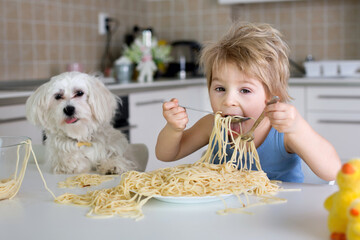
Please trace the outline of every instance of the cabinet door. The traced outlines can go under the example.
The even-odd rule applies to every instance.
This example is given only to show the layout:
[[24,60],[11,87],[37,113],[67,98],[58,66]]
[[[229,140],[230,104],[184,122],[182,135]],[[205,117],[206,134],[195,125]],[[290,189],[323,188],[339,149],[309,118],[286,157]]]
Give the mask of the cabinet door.
[[317,87],[309,87],[308,92],[308,96],[307,107],[309,111],[314,112],[360,112],[360,87],[349,86],[347,87]]
[[36,127],[29,122],[27,120],[25,116],[25,104],[15,105],[4,106],[0,107],[0,135],[5,136],[26,136],[31,138],[33,144],[42,144],[42,130]]
[[342,161],[346,161],[351,158],[360,156],[360,145],[358,139],[360,132],[360,88],[352,86],[345,86],[343,87],[311,87],[308,91],[308,120],[311,126],[321,135],[331,142],[336,149]]
[[[291,86],[289,89],[289,94],[292,99],[290,102],[290,104],[294,105],[301,116],[305,119],[307,119],[306,102],[307,100],[306,95],[307,91],[306,87],[302,86]],[[327,182],[323,180],[316,176],[303,160],[302,162],[302,170],[304,174],[304,182],[307,183],[311,183],[320,184],[325,183]]]
[[309,123],[314,129],[316,131],[330,142],[332,143],[339,155],[342,161],[345,162],[352,158],[356,157],[360,157],[360,144],[359,140],[360,132],[360,113],[347,113],[323,112],[317,113],[313,112],[309,113],[308,120]]
[[[157,138],[159,133],[166,123],[162,113],[162,105],[163,101],[168,101],[172,98],[178,98],[181,105],[202,109],[203,95],[204,91],[201,89],[206,88],[202,86],[200,87],[188,87],[166,90],[137,93],[129,94],[130,123],[133,127],[130,132],[130,143],[143,143],[147,145],[149,152],[149,161],[146,170],[149,171],[163,167],[168,167],[186,163],[193,163],[201,157],[202,149],[177,162],[167,163],[157,160],[155,153],[155,149]],[[189,120],[187,127],[190,127],[201,118],[204,114],[194,111],[188,110]]]
[[305,96],[306,92],[305,87],[301,86],[291,86],[288,91],[291,98],[290,104],[294,105],[300,114],[304,118],[306,118],[305,104],[306,94]]

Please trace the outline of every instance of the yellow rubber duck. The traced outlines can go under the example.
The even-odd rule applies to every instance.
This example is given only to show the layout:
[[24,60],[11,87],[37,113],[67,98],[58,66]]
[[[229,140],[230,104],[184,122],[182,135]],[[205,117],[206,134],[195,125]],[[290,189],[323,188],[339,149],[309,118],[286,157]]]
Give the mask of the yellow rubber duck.
[[346,239],[349,240],[360,240],[360,199],[357,199],[353,201],[350,206],[347,213],[348,215],[348,222],[346,234]]
[[344,164],[340,170],[337,175],[336,181],[339,187],[339,191],[333,194],[326,199],[324,203],[324,207],[329,211],[328,222],[328,227],[330,231],[332,240],[346,240],[346,234],[345,236],[348,221],[347,214],[348,208],[354,199],[360,198],[360,159],[352,159]]

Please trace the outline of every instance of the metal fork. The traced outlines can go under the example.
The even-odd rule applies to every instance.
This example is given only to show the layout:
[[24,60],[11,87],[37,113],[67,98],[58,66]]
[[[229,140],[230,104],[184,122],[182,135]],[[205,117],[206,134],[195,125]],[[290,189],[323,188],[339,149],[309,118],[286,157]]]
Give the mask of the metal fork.
[[[264,119],[265,115],[265,108],[259,117],[255,122],[251,129],[245,134],[241,136],[241,139],[249,142],[253,140],[254,138],[254,132],[255,130],[263,119]],[[271,100],[265,104],[268,105],[266,106],[279,102],[280,98],[277,96],[273,96]]]
[[[234,122],[241,122],[246,121],[252,118],[248,117],[238,116],[233,116],[231,121]],[[214,115],[215,113],[210,111],[202,110],[186,106],[180,105],[179,106],[184,108],[187,109],[200,112],[206,113]]]

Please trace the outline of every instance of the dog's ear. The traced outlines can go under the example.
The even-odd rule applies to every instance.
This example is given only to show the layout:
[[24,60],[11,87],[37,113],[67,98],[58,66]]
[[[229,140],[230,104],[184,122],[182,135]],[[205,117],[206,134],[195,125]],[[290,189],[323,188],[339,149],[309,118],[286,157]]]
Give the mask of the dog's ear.
[[40,126],[46,126],[47,122],[46,118],[46,114],[48,106],[49,97],[48,94],[49,83],[46,83],[42,85],[27,99],[26,104],[26,116],[28,120],[29,121],[35,125]]
[[95,77],[90,77],[88,87],[89,91],[88,98],[88,102],[91,108],[93,115],[99,123],[107,123],[111,122],[112,118],[114,117],[117,106],[118,98],[108,90],[104,84],[100,80]]

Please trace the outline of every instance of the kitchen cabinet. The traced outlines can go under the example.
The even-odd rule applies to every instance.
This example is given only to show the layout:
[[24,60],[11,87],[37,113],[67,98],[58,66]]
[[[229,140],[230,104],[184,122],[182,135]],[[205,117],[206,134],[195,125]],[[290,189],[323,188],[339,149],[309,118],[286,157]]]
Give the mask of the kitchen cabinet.
[[[149,162],[146,171],[154,170],[163,167],[167,167],[179,165],[181,163],[192,163],[199,160],[205,149],[201,149],[185,158],[178,161],[169,163],[158,161],[155,155],[155,148],[157,140],[157,136],[166,123],[162,113],[162,104],[164,101],[168,101],[172,98],[178,98],[181,105],[201,109],[207,108],[209,110],[206,106],[207,98],[207,89],[205,85],[199,86],[190,86],[163,90],[135,93],[129,94],[129,120],[131,128],[130,135],[130,143],[143,143],[147,145],[149,152]],[[203,116],[206,114],[190,110],[187,110],[189,117],[189,121],[187,128],[191,127],[195,123]]]
[[0,106],[0,135],[5,136],[27,136],[31,138],[33,144],[42,144],[43,135],[42,130],[36,127],[27,121],[25,114],[26,112],[25,108],[25,104],[18,104],[14,105]]
[[[360,87],[356,86],[291,86],[288,93],[295,99],[291,103],[297,108],[299,112],[308,122],[314,130],[333,144],[343,163],[354,157],[360,157],[360,146],[358,138],[360,135]],[[305,182],[320,183],[324,182],[313,173],[304,162],[303,169],[305,176]]]
[[305,95],[305,87],[303,86],[292,86],[288,91],[289,94],[291,98],[291,104],[294,105],[302,117],[306,118],[305,103],[306,96]]
[[360,157],[360,146],[359,142],[360,130],[360,87],[355,87],[312,87],[308,89],[308,100],[307,104],[308,114],[307,119],[311,126],[324,137],[330,141],[335,147],[343,162],[344,162],[354,157]]
[[[288,92],[291,98],[290,104],[294,105],[301,116],[305,119],[307,119],[306,102],[307,102],[306,93],[306,87],[304,86],[291,86]],[[302,162],[302,170],[304,174],[304,182],[307,183],[318,183],[318,184],[322,183],[326,183],[327,182],[323,180],[313,173],[312,171],[307,164],[303,161]]]

